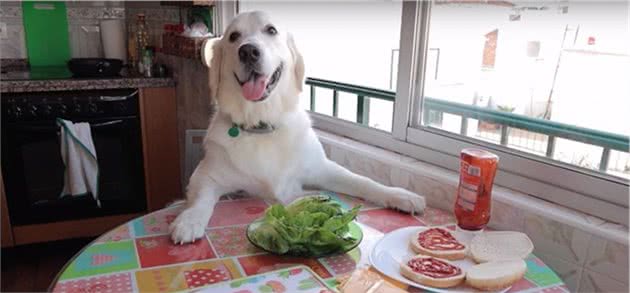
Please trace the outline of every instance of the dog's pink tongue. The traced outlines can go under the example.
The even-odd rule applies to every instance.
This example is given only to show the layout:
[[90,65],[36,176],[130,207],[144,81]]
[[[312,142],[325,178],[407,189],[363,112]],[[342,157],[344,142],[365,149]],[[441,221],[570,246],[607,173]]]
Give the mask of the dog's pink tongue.
[[261,99],[264,93],[267,84],[267,80],[266,76],[261,76],[256,79],[248,81],[242,85],[242,91],[243,95],[247,100],[254,101]]

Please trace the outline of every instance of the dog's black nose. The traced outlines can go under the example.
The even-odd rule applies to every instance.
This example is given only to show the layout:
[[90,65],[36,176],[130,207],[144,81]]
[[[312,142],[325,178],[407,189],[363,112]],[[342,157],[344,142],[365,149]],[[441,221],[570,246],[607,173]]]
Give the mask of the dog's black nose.
[[254,45],[250,44],[244,44],[238,49],[239,58],[242,63],[249,64],[257,62],[259,60],[261,53],[259,49]]

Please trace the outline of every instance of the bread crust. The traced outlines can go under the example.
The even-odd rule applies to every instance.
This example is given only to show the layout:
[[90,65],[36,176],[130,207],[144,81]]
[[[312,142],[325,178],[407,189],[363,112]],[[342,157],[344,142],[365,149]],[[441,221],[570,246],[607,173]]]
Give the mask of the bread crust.
[[[469,286],[479,290],[488,291],[496,291],[504,289],[509,287],[519,280],[524,277],[527,269],[527,266],[524,261],[520,260],[514,260],[522,262],[522,266],[518,268],[518,271],[514,271],[514,273],[508,275],[491,278],[475,278],[471,276],[470,271],[475,269],[476,266],[481,266],[478,265],[471,267],[466,275],[465,283]],[[493,263],[499,264],[504,261],[497,261],[495,262],[489,262],[481,265],[490,265]]]
[[525,272],[511,276],[507,276],[503,278],[499,278],[494,280],[478,280],[466,278],[465,282],[467,285],[479,290],[486,291],[498,291],[509,287],[518,281],[524,276]]
[[415,253],[429,256],[433,256],[438,258],[450,260],[460,260],[466,258],[468,250],[468,246],[466,244],[459,242],[465,247],[460,250],[445,250],[447,251],[439,250],[433,250],[422,247],[418,241],[419,233],[414,233],[410,240],[410,245],[412,249]]
[[[446,288],[453,287],[458,285],[464,281],[466,275],[463,269],[460,268],[461,272],[457,275],[452,277],[444,278],[435,278],[418,273],[414,272],[406,263],[401,263],[401,274],[405,277],[417,283],[427,286],[438,288]],[[446,262],[454,266],[459,267],[454,264],[447,261]]]

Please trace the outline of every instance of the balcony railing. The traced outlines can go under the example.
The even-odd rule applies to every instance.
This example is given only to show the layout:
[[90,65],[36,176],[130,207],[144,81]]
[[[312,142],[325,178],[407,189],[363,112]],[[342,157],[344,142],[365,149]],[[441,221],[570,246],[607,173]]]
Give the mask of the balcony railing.
[[[605,132],[552,121],[519,115],[508,112],[495,110],[464,104],[425,97],[423,111],[424,125],[428,125],[429,112],[445,113],[461,116],[460,134],[466,136],[468,128],[468,119],[475,119],[479,121],[495,124],[500,127],[499,144],[508,146],[509,132],[510,128],[520,129],[535,133],[547,135],[547,141],[545,153],[546,157],[553,158],[557,139],[561,138],[596,146],[602,147],[601,157],[598,168],[602,171],[607,171],[612,150],[628,153],[630,149],[629,137],[622,135]],[[307,78],[306,84],[310,86],[310,110],[314,112],[316,97],[316,88],[325,88],[333,91],[333,116],[338,118],[339,92],[357,95],[357,105],[356,122],[367,126],[369,122],[369,99],[378,99],[393,102],[395,101],[395,92],[314,78]]]

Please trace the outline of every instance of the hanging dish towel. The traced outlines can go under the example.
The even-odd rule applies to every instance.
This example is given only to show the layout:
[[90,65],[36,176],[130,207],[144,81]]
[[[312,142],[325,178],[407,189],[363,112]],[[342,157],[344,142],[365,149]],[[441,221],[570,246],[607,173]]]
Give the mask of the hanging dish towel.
[[89,191],[96,201],[98,206],[102,206],[98,197],[98,165],[96,152],[92,137],[89,123],[77,123],[57,118],[57,123],[61,129],[60,146],[61,144],[61,156],[65,166],[64,183],[64,187],[61,196],[77,196],[86,195]]

